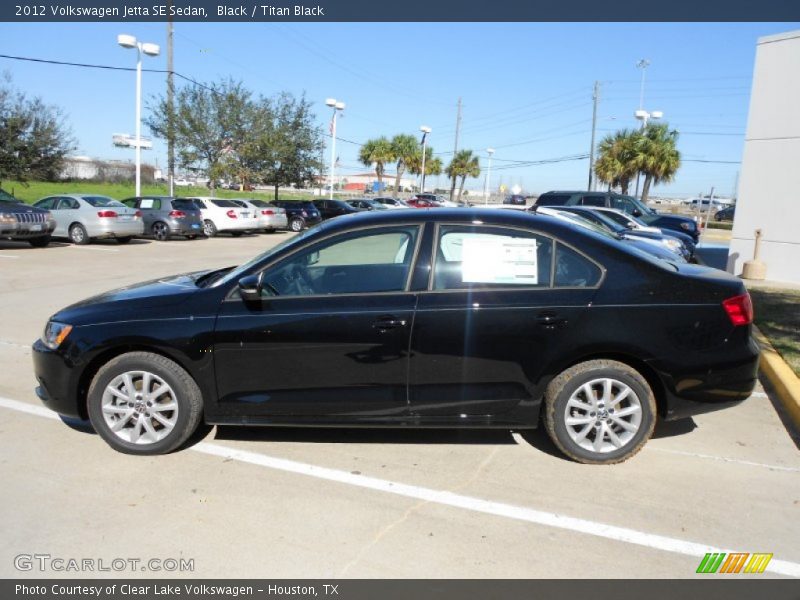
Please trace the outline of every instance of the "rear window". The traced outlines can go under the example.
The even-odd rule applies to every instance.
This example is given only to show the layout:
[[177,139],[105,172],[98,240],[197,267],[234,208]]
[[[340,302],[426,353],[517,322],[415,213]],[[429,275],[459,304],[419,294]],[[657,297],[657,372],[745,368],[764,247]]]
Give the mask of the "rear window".
[[198,208],[194,201],[186,199],[176,199],[172,201],[172,208],[176,210],[197,210]]
[[233,201],[227,200],[211,200],[211,203],[218,207],[225,208],[236,208],[241,207]]
[[543,194],[537,199],[536,204],[543,206],[563,206],[567,204],[571,197],[571,195],[567,194]]
[[103,196],[82,196],[83,199],[93,207],[125,207],[122,203],[109,197]]

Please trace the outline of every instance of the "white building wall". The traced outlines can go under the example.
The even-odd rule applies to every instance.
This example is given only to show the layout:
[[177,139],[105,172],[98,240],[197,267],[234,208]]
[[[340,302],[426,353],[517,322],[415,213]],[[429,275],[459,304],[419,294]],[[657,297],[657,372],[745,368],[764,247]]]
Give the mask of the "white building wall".
[[800,283],[800,30],[759,39],[757,47],[753,84],[735,219],[729,253],[728,270],[736,275],[741,274],[743,262],[753,258],[755,229],[762,229],[762,240],[760,258],[767,266],[767,279],[771,280]]

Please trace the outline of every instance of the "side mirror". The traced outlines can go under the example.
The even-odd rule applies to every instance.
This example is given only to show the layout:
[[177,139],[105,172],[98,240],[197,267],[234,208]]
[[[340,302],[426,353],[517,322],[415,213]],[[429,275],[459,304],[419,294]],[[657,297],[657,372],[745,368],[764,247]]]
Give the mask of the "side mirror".
[[319,260],[320,256],[318,251],[315,251],[307,256],[307,263],[306,261],[307,266],[311,266],[316,264]]
[[240,295],[245,302],[253,302],[260,301],[261,299],[262,282],[263,272],[257,275],[251,275],[241,278],[238,282],[238,290]]
[[632,215],[637,218],[642,216],[642,212],[637,208],[634,208]]

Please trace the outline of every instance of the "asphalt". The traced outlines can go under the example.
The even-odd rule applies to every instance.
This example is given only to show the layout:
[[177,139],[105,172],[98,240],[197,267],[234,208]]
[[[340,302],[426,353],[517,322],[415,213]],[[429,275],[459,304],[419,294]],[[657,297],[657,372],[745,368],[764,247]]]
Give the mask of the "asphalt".
[[[525,437],[507,432],[469,432],[214,428],[191,448],[166,456],[142,458],[114,453],[86,425],[61,422],[41,407],[33,392],[30,344],[38,337],[49,315],[67,304],[105,290],[162,275],[239,263],[289,235],[271,235],[160,243],[138,240],[124,247],[108,241],[81,248],[62,244],[35,250],[21,244],[0,242],[0,295],[6,316],[0,329],[0,476],[0,577],[80,577],[87,573],[14,569],[14,556],[44,552],[54,557],[111,561],[115,558],[194,559],[194,571],[167,575],[202,577],[349,577],[485,578],[586,577],[693,577],[705,549],[774,553],[769,572],[752,577],[800,576],[800,540],[794,527],[800,515],[800,451],[763,388],[735,408],[657,427],[654,439],[631,461],[612,467],[582,466],[563,459],[541,431]],[[166,573],[136,570],[123,575],[149,577]],[[120,576],[113,571],[88,573],[94,576]]]

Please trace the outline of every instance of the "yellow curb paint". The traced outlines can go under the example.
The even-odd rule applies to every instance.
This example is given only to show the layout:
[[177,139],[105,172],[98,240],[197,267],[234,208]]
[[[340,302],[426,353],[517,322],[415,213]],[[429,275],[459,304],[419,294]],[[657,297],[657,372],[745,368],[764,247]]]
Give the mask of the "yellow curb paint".
[[796,427],[800,430],[800,380],[794,372],[772,346],[764,335],[757,327],[753,326],[755,336],[761,346],[761,358],[760,367],[762,371],[770,381],[787,413]]

